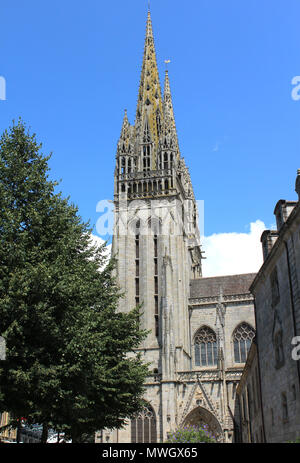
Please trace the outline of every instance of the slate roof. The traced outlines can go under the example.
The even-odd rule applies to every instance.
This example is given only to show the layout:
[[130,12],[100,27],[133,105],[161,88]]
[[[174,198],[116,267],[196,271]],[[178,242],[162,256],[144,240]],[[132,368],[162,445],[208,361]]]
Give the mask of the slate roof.
[[222,288],[224,296],[229,295],[243,294],[250,293],[249,288],[253,281],[257,273],[250,273],[248,274],[244,274],[224,276],[211,277],[207,278],[202,278],[191,280],[190,285],[190,298],[212,297],[220,295],[220,289]]

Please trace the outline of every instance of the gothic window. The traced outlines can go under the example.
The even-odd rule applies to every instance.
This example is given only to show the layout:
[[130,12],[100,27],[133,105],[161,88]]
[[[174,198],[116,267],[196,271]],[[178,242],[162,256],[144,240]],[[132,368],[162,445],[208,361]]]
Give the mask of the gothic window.
[[164,155],[164,170],[167,170],[169,166],[168,159],[168,155],[166,152]]
[[212,366],[217,364],[217,344],[216,335],[214,331],[208,327],[203,327],[197,331],[194,342],[195,356],[195,366]]
[[156,419],[155,412],[149,404],[135,419],[131,420],[131,443],[157,443]]
[[140,219],[136,218],[138,219],[133,220],[129,223],[128,230],[130,233],[132,235],[136,237],[136,240],[139,240],[139,236],[141,233],[141,223]]
[[157,241],[157,234],[158,236],[161,232],[161,222],[159,218],[154,216],[155,217],[151,217],[148,221],[148,228],[149,228],[156,239]]
[[121,173],[124,174],[125,172],[125,168],[126,162],[125,164],[125,159],[126,158],[122,157],[121,162]]
[[234,352],[234,357],[235,363],[245,363],[247,358],[248,352],[249,352],[252,341],[255,336],[255,331],[251,326],[246,323],[241,323],[235,330],[233,334]]
[[275,268],[272,272],[270,277],[271,283],[271,289],[272,303],[272,307],[273,307],[278,304],[279,300],[280,300],[279,287],[278,280],[277,269],[275,266]]
[[150,170],[151,166],[151,149],[150,145],[148,145],[143,147],[143,170],[145,171]]

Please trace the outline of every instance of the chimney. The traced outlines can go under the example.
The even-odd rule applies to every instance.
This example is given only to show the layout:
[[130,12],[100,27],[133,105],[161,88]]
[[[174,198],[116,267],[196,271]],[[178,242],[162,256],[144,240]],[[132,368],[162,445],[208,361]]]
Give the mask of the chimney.
[[276,230],[265,230],[262,234],[261,238],[263,255],[263,260],[265,261],[271,250],[276,241],[279,234],[280,233]]

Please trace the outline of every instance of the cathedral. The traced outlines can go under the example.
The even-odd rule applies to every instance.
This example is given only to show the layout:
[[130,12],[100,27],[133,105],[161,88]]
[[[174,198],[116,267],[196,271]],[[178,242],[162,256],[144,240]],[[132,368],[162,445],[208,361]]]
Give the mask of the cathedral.
[[198,227],[198,212],[189,171],[179,147],[172,100],[169,73],[165,71],[164,88],[162,95],[158,70],[150,11],[148,12],[143,60],[134,126],[130,124],[126,111],[117,148],[114,182],[114,196],[115,216],[112,252],[117,258],[117,281],[125,296],[120,301],[119,310],[125,312],[140,304],[141,308],[140,328],[148,330],[149,334],[138,350],[150,365],[151,376],[147,377],[145,398],[147,405],[143,411],[119,430],[106,430],[96,435],[96,442],[113,443],[145,443],[165,442],[171,432],[182,426],[206,424],[219,442],[234,442],[239,422],[236,406],[236,391],[255,332],[254,302],[249,288],[256,274],[246,274],[206,278],[202,276],[202,258],[201,239]]

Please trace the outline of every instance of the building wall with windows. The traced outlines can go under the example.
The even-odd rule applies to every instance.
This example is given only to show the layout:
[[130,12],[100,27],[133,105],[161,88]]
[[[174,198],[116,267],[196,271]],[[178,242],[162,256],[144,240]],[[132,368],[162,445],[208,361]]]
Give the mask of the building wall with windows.
[[[275,207],[277,230],[266,230],[261,237],[264,256],[264,262],[251,287],[253,293],[255,297],[258,354],[259,358],[264,422],[267,442],[285,442],[294,440],[300,437],[300,369],[299,360],[293,358],[293,350],[296,346],[292,344],[293,339],[300,335],[300,208],[299,201],[290,201],[280,200]],[[296,182],[296,190],[300,196],[300,173],[299,170]]]
[[256,338],[254,339],[247,357],[247,361],[236,392],[236,417],[239,421],[239,425],[236,434],[236,441],[244,443],[261,443],[265,442],[264,428],[262,414],[262,405],[260,389],[259,367],[258,362]]
[[[255,325],[253,297],[248,290],[256,274],[244,274],[191,280],[190,285],[189,311],[187,315],[189,326],[190,357],[187,368],[178,368],[175,375],[175,381],[165,381],[164,386],[167,391],[172,390],[174,401],[166,400],[162,403],[162,376],[158,369],[153,371],[153,376],[148,378],[145,397],[149,406],[121,430],[105,430],[96,434],[96,442],[164,442],[169,432],[180,426],[206,424],[219,441],[232,442],[236,440],[239,430],[239,409],[236,404],[236,392],[245,364],[248,352],[255,334]],[[154,366],[156,361],[155,352],[147,349],[145,353]],[[162,405],[166,421],[161,420]]]
[[256,274],[246,274],[196,279],[190,282],[190,295],[189,304],[192,360],[191,358],[191,373],[185,372],[187,380],[185,390],[185,396],[193,395],[190,406],[186,402],[184,412],[186,417],[190,409],[199,405],[213,413],[222,427],[225,441],[233,441],[237,423],[235,398],[237,388],[255,332],[255,322],[253,304],[253,297],[248,290]]

